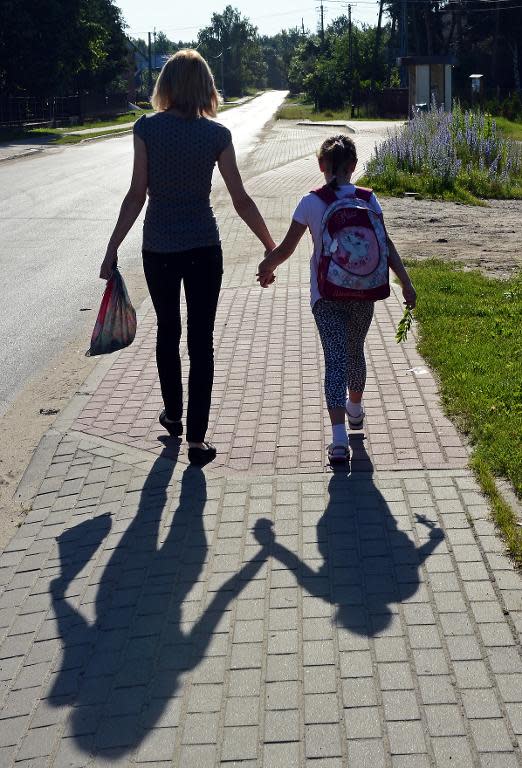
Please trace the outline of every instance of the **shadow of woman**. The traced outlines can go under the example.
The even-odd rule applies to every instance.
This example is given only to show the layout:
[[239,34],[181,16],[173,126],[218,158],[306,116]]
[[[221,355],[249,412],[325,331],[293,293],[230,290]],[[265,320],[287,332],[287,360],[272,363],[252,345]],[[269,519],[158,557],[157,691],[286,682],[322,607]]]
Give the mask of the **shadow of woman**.
[[[207,496],[205,475],[201,469],[191,466],[183,472],[179,500],[163,544],[158,541],[166,527],[164,518],[168,502],[168,490],[175,464],[160,456],[146,479],[136,515],[126,527],[123,519],[124,532],[107,559],[101,553],[101,575],[94,605],[75,606],[65,593],[93,556],[111,529],[111,519],[105,515],[85,522],[64,532],[58,539],[62,574],[51,583],[52,602],[63,646],[61,666],[50,692],[50,702],[57,706],[73,704],[66,731],[83,751],[90,754],[109,751],[113,758],[135,749],[169,709],[182,683],[182,676],[197,667],[202,660],[223,614],[245,586],[258,572],[268,557],[268,550],[265,546],[213,594],[199,618],[190,626],[182,621],[183,602],[200,579],[205,565],[208,549],[203,520]],[[90,622],[83,613],[94,607],[94,622]]]
[[[310,594],[336,606],[336,624],[356,634],[367,636],[373,636],[383,632],[390,624],[394,612],[392,606],[414,596],[420,585],[419,568],[436,548],[444,537],[440,528],[424,516],[416,515],[417,522],[426,528],[425,541],[418,547],[398,525],[387,503],[373,481],[373,466],[365,450],[362,437],[351,437],[352,465],[362,468],[363,472],[334,472],[328,486],[329,499],[325,510],[317,525],[317,548],[323,561],[316,570],[311,567],[294,553],[278,543],[275,534],[271,534],[270,555],[294,572],[298,584]],[[270,538],[271,521],[262,519],[257,521],[254,532],[260,544]]]

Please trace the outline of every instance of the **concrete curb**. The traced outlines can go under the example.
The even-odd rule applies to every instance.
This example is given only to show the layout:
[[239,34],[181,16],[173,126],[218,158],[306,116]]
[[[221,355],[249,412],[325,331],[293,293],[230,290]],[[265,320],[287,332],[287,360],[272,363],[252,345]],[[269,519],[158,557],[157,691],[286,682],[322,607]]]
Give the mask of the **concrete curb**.
[[297,121],[297,125],[303,125],[309,127],[339,127],[343,128],[350,133],[356,134],[356,130],[351,126],[347,123],[342,121],[336,122],[338,121],[319,121],[304,120],[300,121]]

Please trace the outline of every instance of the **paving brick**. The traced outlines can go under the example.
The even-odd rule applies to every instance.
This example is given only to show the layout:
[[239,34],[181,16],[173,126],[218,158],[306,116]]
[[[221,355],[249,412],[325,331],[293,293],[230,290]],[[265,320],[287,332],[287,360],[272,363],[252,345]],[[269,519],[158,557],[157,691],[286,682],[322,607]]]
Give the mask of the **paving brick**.
[[384,708],[385,718],[390,721],[399,720],[416,720],[420,719],[420,714],[416,698],[414,691],[383,691],[382,697]]
[[465,735],[465,730],[458,706],[451,704],[438,704],[436,705],[425,705],[424,710],[428,727],[428,731],[431,736],[454,736]]
[[264,739],[265,743],[272,742],[297,742],[300,738],[300,718],[298,710],[288,710],[286,711],[270,711],[266,713],[265,722]]
[[347,747],[349,764],[362,768],[384,768],[386,761],[384,747],[380,740],[370,739],[363,739],[359,740],[350,740]]
[[136,761],[139,763],[147,763],[156,765],[161,761],[171,761],[175,749],[177,733],[177,728],[153,728],[146,733],[136,753]]
[[351,708],[345,710],[345,723],[347,739],[372,739],[381,737],[381,729],[379,711],[377,707],[362,707],[360,708]]
[[215,712],[209,713],[187,714],[184,720],[183,726],[182,739],[182,744],[203,744],[216,743],[219,720],[219,714]]
[[509,735],[503,720],[499,719],[470,720],[470,728],[473,739],[479,752],[511,752],[513,748],[511,742]]
[[392,755],[425,753],[426,749],[422,725],[417,722],[405,721],[407,722],[388,722],[387,727],[391,752]]
[[299,684],[293,680],[289,682],[275,682],[266,684],[266,708],[269,710],[282,710],[298,708],[299,704]]
[[29,730],[22,742],[17,756],[17,760],[25,760],[42,757],[46,757],[52,753],[54,745],[59,736],[59,731],[56,725]]
[[300,768],[301,764],[300,749],[300,744],[297,742],[289,743],[275,743],[265,744],[263,751],[263,768]]
[[462,697],[465,713],[468,718],[494,718],[501,717],[501,714],[494,691],[487,688],[485,689],[474,689],[462,691]]
[[431,742],[436,762],[437,768],[453,768],[453,766],[459,766],[459,768],[474,768],[475,764],[470,746],[466,737],[445,737],[443,738],[432,738]]
[[248,726],[241,727],[237,726],[227,726],[224,730],[222,753],[221,757],[223,761],[242,761],[250,759],[256,760],[258,751],[258,727]]
[[305,752],[307,759],[316,759],[328,757],[337,757],[342,755],[339,725],[332,725],[322,724],[320,725],[309,725],[305,726]]
[[307,694],[304,699],[304,711],[305,723],[309,724],[320,723],[335,723],[340,721],[338,698],[336,694]]

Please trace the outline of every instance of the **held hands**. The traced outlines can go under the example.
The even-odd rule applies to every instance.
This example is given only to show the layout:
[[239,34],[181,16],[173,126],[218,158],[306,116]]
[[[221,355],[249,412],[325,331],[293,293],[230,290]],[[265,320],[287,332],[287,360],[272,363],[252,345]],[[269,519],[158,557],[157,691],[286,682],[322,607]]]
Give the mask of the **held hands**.
[[277,265],[270,256],[270,252],[266,250],[264,260],[258,265],[257,280],[262,288],[266,288],[275,281],[275,276],[274,272]]
[[108,280],[111,276],[113,271],[116,267],[118,262],[117,249],[111,246],[108,246],[104,259],[101,266],[99,276],[101,279]]

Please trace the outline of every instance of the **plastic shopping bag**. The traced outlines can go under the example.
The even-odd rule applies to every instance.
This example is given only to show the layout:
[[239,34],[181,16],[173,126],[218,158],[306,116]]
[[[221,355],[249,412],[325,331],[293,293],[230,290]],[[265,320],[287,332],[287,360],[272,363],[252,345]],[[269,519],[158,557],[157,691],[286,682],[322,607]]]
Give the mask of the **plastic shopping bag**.
[[90,349],[86,353],[87,357],[111,353],[130,345],[134,339],[136,331],[136,314],[128,295],[125,284],[119,271],[116,267],[107,283],[91,339]]

